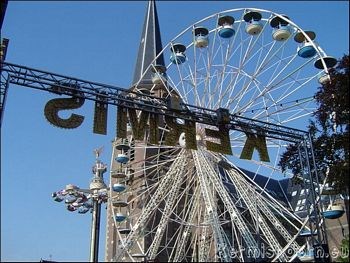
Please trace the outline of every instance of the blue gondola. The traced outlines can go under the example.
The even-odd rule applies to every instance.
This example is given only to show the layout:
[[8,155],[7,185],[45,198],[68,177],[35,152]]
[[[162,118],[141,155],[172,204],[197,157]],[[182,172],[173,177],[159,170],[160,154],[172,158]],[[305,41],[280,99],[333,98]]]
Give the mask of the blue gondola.
[[126,188],[126,186],[124,184],[116,183],[112,186],[113,191],[118,192],[119,192],[119,193],[124,191]]
[[306,31],[303,33],[304,32],[299,32],[295,34],[294,39],[296,42],[300,43],[300,45],[297,50],[299,56],[303,58],[310,58],[316,55],[317,52],[313,45],[312,45],[306,37],[306,34],[311,41],[315,39],[316,35],[313,31]]
[[186,55],[182,53],[178,52],[173,52],[175,53],[172,53],[170,57],[170,61],[174,64],[181,64],[185,62],[186,60]]
[[116,213],[115,220],[118,222],[122,222],[126,219],[126,215],[125,215],[121,213]]
[[125,154],[118,154],[115,160],[120,163],[125,164],[129,161],[129,159],[127,155]]
[[235,33],[233,26],[235,20],[234,19],[232,16],[221,16],[223,17],[219,17],[218,21],[219,29],[218,33],[220,37],[224,38],[228,38],[232,37]]
[[175,44],[169,49],[171,49],[171,53],[170,60],[173,64],[181,64],[185,62],[186,60],[186,56],[184,52],[185,52],[186,48],[185,46],[179,43]]
[[345,212],[343,207],[340,205],[333,205],[328,209],[326,210],[322,213],[325,218],[328,219],[337,219],[343,216],[344,212]]
[[299,46],[297,51],[299,56],[303,58],[310,58],[316,55],[316,50],[312,45],[311,43],[304,43],[300,47]]

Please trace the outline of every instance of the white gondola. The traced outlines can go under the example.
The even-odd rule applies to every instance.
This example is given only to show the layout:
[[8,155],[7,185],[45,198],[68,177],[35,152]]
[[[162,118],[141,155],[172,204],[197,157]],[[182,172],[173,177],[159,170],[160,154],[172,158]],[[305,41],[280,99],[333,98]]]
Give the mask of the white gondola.
[[[291,29],[287,21],[286,21],[282,18],[278,16],[273,17],[270,22],[271,27],[273,27],[273,32],[272,36],[274,40],[279,41],[284,41],[288,39],[291,35]],[[289,19],[287,16],[283,15],[282,16],[284,17],[288,19]]]
[[317,76],[318,80],[318,81],[321,85],[325,85],[330,82],[330,77],[328,73],[327,75],[324,71],[320,71],[322,72],[319,72]]
[[228,38],[232,37],[235,33],[233,26],[235,19],[231,16],[220,16],[218,20],[218,33],[220,37],[224,38]]
[[263,26],[261,22],[260,21],[262,17],[262,15],[258,12],[249,11],[245,13],[244,18],[247,24],[246,25],[245,31],[249,34],[252,35],[258,35],[262,30]]
[[159,85],[166,82],[166,76],[165,71],[166,73],[166,67],[163,65],[154,65],[156,66],[152,67],[152,83],[158,85]]
[[209,32],[207,28],[203,27],[197,27],[193,30],[194,36],[194,43],[195,47],[202,48],[204,48],[208,46],[209,42],[208,34]]
[[175,44],[169,49],[171,49],[171,53],[170,60],[173,64],[181,64],[185,62],[186,60],[186,56],[184,52],[186,51],[186,47],[183,45],[179,43]]

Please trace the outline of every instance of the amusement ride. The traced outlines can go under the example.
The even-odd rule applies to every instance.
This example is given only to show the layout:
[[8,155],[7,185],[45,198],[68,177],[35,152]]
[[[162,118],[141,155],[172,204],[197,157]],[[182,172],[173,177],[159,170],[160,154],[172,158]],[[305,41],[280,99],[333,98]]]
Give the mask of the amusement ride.
[[[10,83],[74,98],[76,101],[90,100],[96,103],[94,132],[103,134],[105,125],[104,113],[108,106],[116,106],[118,110],[118,133],[113,141],[113,156],[109,174],[109,185],[104,184],[103,176],[108,167],[98,159],[100,151],[96,150],[96,162],[93,168],[94,176],[88,190],[69,184],[63,189],[53,193],[52,198],[58,202],[64,202],[69,211],[81,213],[93,212],[92,251],[90,261],[97,261],[98,234],[96,230],[102,202],[108,206],[107,252],[110,261],[244,261],[261,260],[289,262],[298,259],[302,261],[323,260],[324,256],[315,252],[328,247],[324,220],[339,218],[344,212],[343,206],[335,204],[330,194],[324,192],[326,175],[317,173],[311,140],[307,132],[293,128],[302,125],[316,107],[313,95],[317,86],[330,81],[328,70],[336,65],[336,59],[328,55],[317,42],[315,32],[301,28],[286,15],[258,8],[236,8],[208,16],[194,23],[181,32],[162,48],[143,69],[138,80],[128,89],[93,82],[1,61],[1,117],[3,113],[7,91]],[[296,144],[299,150],[301,173],[295,177],[299,178],[298,192],[305,195],[303,207],[297,212],[291,201],[290,193],[282,192],[286,196],[278,197],[268,186],[268,181],[283,177],[293,177],[290,171],[282,173],[279,163],[280,157],[290,142]],[[262,175],[267,181],[265,185],[258,184]],[[46,117],[55,115],[48,107]],[[155,8],[154,1],[149,1],[149,7]],[[52,122],[58,126],[60,122],[52,118]],[[261,253],[264,247],[270,250]],[[299,215],[306,212],[305,218]]]

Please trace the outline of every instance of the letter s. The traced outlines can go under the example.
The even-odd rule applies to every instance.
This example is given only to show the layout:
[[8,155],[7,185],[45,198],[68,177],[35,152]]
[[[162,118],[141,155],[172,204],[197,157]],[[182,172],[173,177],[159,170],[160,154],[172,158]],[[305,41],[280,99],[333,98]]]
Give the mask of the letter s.
[[67,119],[63,119],[58,116],[58,112],[61,110],[78,109],[84,104],[85,100],[84,98],[73,97],[71,98],[60,98],[49,100],[45,106],[44,113],[47,120],[52,124],[58,127],[70,129],[76,128],[80,126],[84,120],[84,116],[73,114]]

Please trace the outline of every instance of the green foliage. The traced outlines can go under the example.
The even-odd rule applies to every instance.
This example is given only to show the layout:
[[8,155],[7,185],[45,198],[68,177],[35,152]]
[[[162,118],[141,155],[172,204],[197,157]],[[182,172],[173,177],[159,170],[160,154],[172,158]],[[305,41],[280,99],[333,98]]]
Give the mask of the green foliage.
[[209,141],[206,142],[206,146],[209,151],[212,151],[224,154],[231,155],[232,155],[232,150],[230,142],[229,131],[230,130],[224,127],[226,126],[220,125],[218,130],[214,130],[207,128],[205,128],[205,134],[210,137],[219,139],[221,143],[216,143]]
[[148,120],[149,116],[149,113],[144,111],[141,111],[140,117],[138,118],[136,110],[131,108],[128,108],[128,111],[130,123],[132,128],[132,132],[135,140],[143,140],[144,138]]
[[246,141],[243,149],[240,156],[240,159],[246,159],[251,160],[255,148],[258,151],[259,155],[261,161],[268,162],[270,161],[266,144],[266,137],[262,135],[258,134],[253,134],[246,132],[247,139]]
[[127,108],[121,107],[123,106],[118,106],[117,109],[117,123],[116,128],[117,126],[116,132],[116,136],[119,138],[126,138],[127,136],[127,121],[128,123],[127,114]]
[[[329,70],[331,81],[318,88],[315,98],[318,104],[318,108],[314,114],[314,120],[310,120],[310,124],[308,130],[312,138],[315,158],[317,169],[320,174],[324,174],[329,166],[328,182],[339,192],[348,194],[349,176],[349,82],[349,55],[344,55],[335,68]],[[295,176],[300,173],[301,168],[299,162],[299,155],[297,146],[293,145],[289,145],[283,154],[279,164],[283,171],[290,169]]]
[[159,134],[158,125],[159,127],[159,120],[158,115],[154,114],[150,114],[149,123],[149,139],[151,144],[158,144]]
[[71,98],[61,98],[53,99],[47,102],[44,109],[44,114],[47,120],[52,124],[60,128],[73,129],[78,127],[82,124],[84,120],[84,116],[73,114],[68,118],[64,119],[59,116],[59,111],[63,110],[74,109],[80,108],[84,103],[85,99],[77,97],[73,97]]
[[349,262],[349,235],[347,235],[342,241],[340,251],[341,252],[339,256],[336,260],[336,262]]
[[93,132],[97,134],[107,135],[107,120],[108,108],[108,104],[96,101],[95,104],[94,113]]
[[197,150],[196,135],[196,123],[191,121],[186,120],[184,124],[177,123],[175,118],[169,116],[165,116],[165,121],[167,125],[170,129],[166,136],[165,143],[163,144],[167,145],[174,146],[178,143],[180,135],[184,132],[185,133],[186,143],[186,148],[189,149]]

